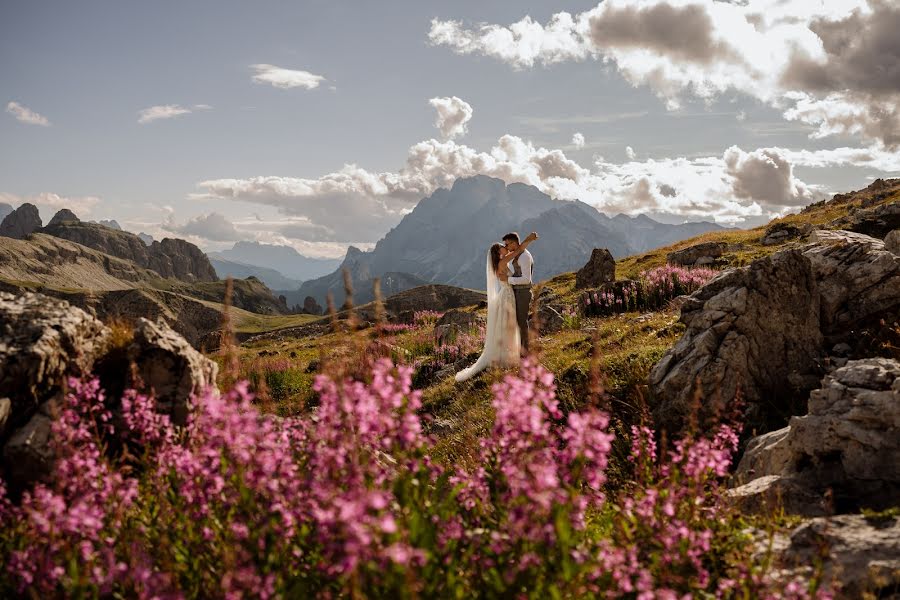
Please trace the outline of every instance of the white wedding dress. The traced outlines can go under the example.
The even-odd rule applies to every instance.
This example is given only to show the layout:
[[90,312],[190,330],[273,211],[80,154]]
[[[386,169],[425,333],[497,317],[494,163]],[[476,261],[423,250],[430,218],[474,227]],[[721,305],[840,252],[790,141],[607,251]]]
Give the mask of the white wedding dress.
[[483,353],[473,365],[457,373],[455,379],[458,383],[467,380],[490,366],[513,367],[519,364],[521,343],[519,330],[516,318],[515,301],[512,286],[507,282],[502,282],[492,268],[490,256],[488,253],[486,271],[487,295],[487,321]]

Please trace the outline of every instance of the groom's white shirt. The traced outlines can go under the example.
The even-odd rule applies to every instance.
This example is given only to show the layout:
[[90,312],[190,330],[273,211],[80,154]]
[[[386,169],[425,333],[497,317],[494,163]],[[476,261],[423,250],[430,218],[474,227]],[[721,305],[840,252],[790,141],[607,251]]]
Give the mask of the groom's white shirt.
[[[521,269],[522,275],[518,277],[512,276],[508,277],[508,284],[515,285],[533,284],[532,278],[533,274],[533,257],[527,249],[518,257],[518,262]],[[509,267],[510,270],[514,269],[513,262],[510,260]]]

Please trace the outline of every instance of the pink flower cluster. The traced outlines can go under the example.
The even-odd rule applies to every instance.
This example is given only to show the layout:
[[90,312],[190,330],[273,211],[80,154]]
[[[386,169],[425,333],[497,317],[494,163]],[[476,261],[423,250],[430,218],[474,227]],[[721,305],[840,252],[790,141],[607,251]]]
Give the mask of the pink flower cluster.
[[719,272],[705,268],[687,268],[670,265],[666,265],[642,272],[638,280],[622,284],[608,289],[585,292],[579,299],[579,309],[587,316],[602,316],[614,313],[641,310],[653,310],[661,307],[677,296],[691,294],[712,279]]
[[176,428],[149,397],[129,390],[112,412],[96,381],[74,382],[54,428],[56,460],[52,480],[26,492],[19,503],[8,502],[0,481],[0,562],[6,565],[0,593],[54,597],[91,596],[157,598],[202,597],[519,597],[525,589],[534,596],[676,597],[749,593],[764,597],[773,586],[740,551],[735,558],[717,548],[735,534],[720,492],[738,437],[725,425],[709,438],[690,435],[659,454],[651,428],[635,428],[631,435],[634,483],[619,492],[607,489],[606,472],[613,441],[607,414],[592,408],[564,415],[556,398],[552,373],[528,360],[518,376],[509,375],[493,387],[494,424],[479,443],[477,467],[439,466],[427,454],[434,442],[423,433],[420,394],[411,390],[412,370],[381,359],[371,369],[367,382],[317,377],[318,408],[306,417],[283,419],[258,412],[245,382],[223,395],[208,390],[194,399],[194,411],[185,428]]

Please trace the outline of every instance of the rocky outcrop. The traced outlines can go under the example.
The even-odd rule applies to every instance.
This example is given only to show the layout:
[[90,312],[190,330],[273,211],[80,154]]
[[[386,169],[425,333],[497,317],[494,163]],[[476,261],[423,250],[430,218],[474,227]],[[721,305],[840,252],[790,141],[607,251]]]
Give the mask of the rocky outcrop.
[[896,229],[887,234],[887,235],[884,239],[885,249],[895,254],[900,254],[900,229]]
[[831,511],[850,512],[865,508],[880,510],[894,506],[900,494],[900,362],[883,358],[871,358],[849,362],[825,377],[820,387],[810,394],[807,415],[792,418],[788,427],[752,439],[735,473],[736,480],[748,482],[730,492],[747,507],[760,508],[781,502],[788,512],[809,515],[821,515]]
[[411,316],[415,311],[430,310],[442,312],[452,309],[476,305],[486,299],[485,293],[447,285],[432,284],[418,287],[391,296],[384,301],[385,308],[389,314],[401,318],[406,315]]
[[0,397],[11,399],[11,417],[7,425],[14,427],[20,425],[32,415],[40,405],[60,390],[69,376],[82,377],[91,371],[97,358],[107,352],[110,330],[95,318],[78,309],[73,309],[68,303],[37,294],[29,293],[17,296],[0,291]]
[[[133,332],[133,340],[123,345],[114,344],[111,330],[93,316],[65,302],[39,294],[28,293],[17,296],[0,292],[0,398],[6,399],[0,403],[8,409],[0,439],[1,450],[0,475],[14,491],[48,474],[53,458],[50,442],[51,424],[56,415],[68,378],[97,374],[114,410],[122,390],[137,384],[158,394],[163,408],[177,420],[184,421],[191,393],[215,384],[217,366],[192,348],[166,325],[140,319]],[[132,365],[140,381],[131,381]]]
[[52,218],[48,224],[50,226],[68,223],[79,223],[80,221],[76,215],[70,210],[65,208],[58,211]]
[[587,263],[576,274],[576,289],[581,289],[589,287],[597,287],[603,283],[610,282],[615,280],[615,260],[610,252],[606,249],[595,248],[592,252],[591,256]]
[[195,245],[181,239],[166,238],[159,242],[155,241],[149,246],[147,267],[159,273],[164,277],[177,279],[185,281],[218,281],[215,270],[204,253]]
[[134,329],[134,339],[127,349],[127,363],[135,365],[137,377],[154,395],[161,410],[172,416],[173,422],[180,425],[185,424],[190,406],[189,401],[192,394],[215,385],[218,366],[197,351],[182,337],[162,322],[154,322],[140,318]]
[[685,266],[700,266],[712,264],[727,251],[728,245],[723,242],[703,242],[689,247],[668,253],[666,259],[669,264]]
[[883,241],[848,232],[816,231],[811,238],[812,244],[802,248],[784,250],[744,267],[724,273],[689,297],[682,306],[681,320],[686,326],[685,334],[650,372],[654,413],[658,425],[671,430],[679,429],[690,411],[695,394],[701,393],[707,407],[715,397],[730,403],[740,390],[747,405],[745,432],[768,431],[783,426],[790,415],[803,413],[801,405],[823,375],[826,350],[845,342],[853,349],[864,341],[861,331],[886,317],[893,319],[900,307],[900,257],[885,251]]
[[27,241],[0,237],[0,279],[10,282],[26,282],[61,289],[113,290],[134,287],[138,285],[150,285],[159,278],[157,273],[140,267],[129,261],[113,257],[79,244],[35,232]]
[[162,242],[154,241],[148,246],[137,235],[124,231],[118,231],[95,223],[75,222],[55,222],[42,229],[43,233],[59,238],[69,240],[112,256],[133,262],[139,266],[153,271],[165,278],[171,278],[189,282],[199,281],[206,282],[217,281],[216,273],[208,258],[198,247],[183,240],[166,238]]
[[827,588],[836,583],[835,597],[839,599],[880,598],[895,598],[900,584],[900,517],[868,517],[857,514],[810,519],[797,527],[787,536],[779,533],[770,543],[767,536],[762,536],[757,546],[760,554],[767,554],[771,547],[773,564],[777,570],[771,575],[787,581],[798,578],[807,580],[816,575],[817,566],[821,565],[821,580]]
[[303,305],[302,311],[307,314],[315,315],[319,315],[323,314],[323,309],[315,299],[314,297],[310,296],[306,296],[304,300]]
[[35,231],[41,228],[42,224],[38,209],[35,205],[28,203],[24,203],[5,217],[0,224],[0,236],[18,239],[24,239]]
[[798,224],[779,222],[767,227],[763,236],[760,242],[765,246],[782,244],[790,240],[796,239],[808,235],[811,231],[811,226],[807,224]]
[[851,209],[850,214],[835,220],[828,224],[829,227],[852,231],[879,238],[886,236],[890,231],[900,228],[900,200],[880,205],[859,209]]
[[436,345],[440,346],[449,344],[455,342],[459,335],[471,331],[484,323],[484,320],[475,312],[454,309],[448,311],[440,318],[437,321],[434,328],[434,337]]

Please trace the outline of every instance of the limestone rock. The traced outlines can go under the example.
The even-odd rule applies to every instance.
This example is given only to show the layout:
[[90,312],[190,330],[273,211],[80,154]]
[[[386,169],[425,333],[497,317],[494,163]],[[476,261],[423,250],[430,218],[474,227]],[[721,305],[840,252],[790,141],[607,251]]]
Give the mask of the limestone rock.
[[0,292],[0,396],[11,400],[11,426],[20,425],[34,413],[38,406],[58,392],[70,376],[81,377],[90,372],[98,358],[106,351],[111,331],[98,320],[80,309],[72,307],[66,302],[33,293],[26,293],[19,296]]
[[7,215],[0,224],[0,236],[18,239],[24,239],[42,226],[38,209],[35,205],[28,203],[24,203]]
[[809,225],[798,225],[790,223],[779,222],[767,227],[761,241],[762,245],[775,245],[783,243],[789,240],[799,238],[809,233]]
[[731,401],[741,389],[747,406],[746,418],[748,431],[757,428],[769,430],[785,421],[793,413],[787,401],[795,394],[795,388],[808,390],[821,378],[820,353],[822,337],[819,327],[819,309],[811,262],[798,250],[788,250],[754,262],[749,266],[724,273],[689,297],[681,307],[681,320],[686,327],[685,335],[668,351],[650,373],[654,402],[654,415],[657,425],[672,431],[678,430],[691,410],[698,384],[706,400],[704,407],[713,411],[712,398]]
[[829,223],[829,227],[833,227],[848,230],[879,238],[886,236],[890,231],[900,228],[900,202],[895,201],[889,203],[853,211],[847,215]]
[[303,312],[307,314],[315,315],[319,315],[323,314],[323,309],[319,304],[314,297],[310,296],[306,296],[304,300],[303,307]]
[[657,424],[669,430],[681,427],[697,388],[697,379],[705,398],[730,402],[740,388],[747,406],[745,432],[770,431],[784,425],[790,415],[799,414],[810,390],[814,389],[824,373],[823,363],[827,350],[842,342],[855,346],[861,341],[860,330],[877,324],[885,317],[892,318],[900,308],[900,257],[884,250],[883,242],[860,234],[838,231],[816,231],[811,237],[812,245],[783,250],[744,267],[725,272],[689,297],[682,306],[681,320],[686,327],[685,334],[651,371],[652,403]]
[[[735,473],[736,480],[753,482],[761,478],[780,477],[779,487],[789,482],[792,489],[780,492],[788,511],[803,514],[819,514],[827,493],[832,495],[835,510],[843,512],[867,508],[883,509],[893,506],[900,495],[900,362],[882,357],[851,361],[824,377],[820,388],[811,392],[809,400],[809,415],[792,418],[788,427],[752,439]],[[810,505],[808,511],[805,505],[812,497],[819,501]],[[768,486],[777,480],[771,480],[755,486]],[[748,495],[747,489],[737,495]]]
[[728,243],[720,242],[702,242],[667,254],[666,261],[670,264],[686,266],[699,266],[712,264],[727,251]]
[[537,318],[539,326],[539,331],[542,336],[560,331],[565,325],[565,320],[559,311],[555,308],[549,305],[542,305],[537,312]]
[[51,226],[64,223],[77,223],[81,221],[78,218],[71,210],[65,208],[58,211],[52,218],[47,226]]
[[884,239],[885,249],[895,254],[900,254],[900,229],[896,229],[887,234]]
[[115,412],[122,391],[137,384],[131,378],[132,366],[144,387],[155,392],[161,409],[171,414],[175,422],[184,424],[191,394],[215,383],[217,366],[194,349],[167,325],[140,319],[133,333],[133,341],[127,346],[113,346],[111,330],[94,317],[66,302],[35,293],[27,293],[17,296],[0,292],[0,444],[3,448],[0,473],[14,493],[49,473],[53,457],[50,441],[50,425],[56,416],[67,378],[96,375],[106,392],[110,407]]
[[390,313],[397,315],[410,311],[430,310],[441,311],[475,305],[480,301],[485,299],[485,294],[477,291],[447,285],[435,284],[420,286],[391,296],[384,302],[386,310]]
[[214,385],[219,366],[196,350],[183,338],[162,321],[154,322],[144,319],[139,319],[134,331],[134,339],[127,351],[128,361],[136,366],[138,376],[148,390],[153,391],[160,409],[171,415],[175,424],[184,424],[190,407],[190,396]]
[[789,539],[775,545],[774,564],[782,569],[777,574],[785,579],[813,575],[812,566],[821,561],[823,570],[822,576],[825,583],[836,582],[836,598],[842,599],[873,598],[895,598],[900,582],[900,517],[870,518],[860,515],[839,515],[811,519],[798,526],[790,535]]
[[580,289],[590,287],[597,287],[603,283],[610,282],[615,280],[615,260],[609,250],[605,249],[595,248],[592,252],[591,256],[587,263],[576,273],[576,289]]

